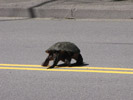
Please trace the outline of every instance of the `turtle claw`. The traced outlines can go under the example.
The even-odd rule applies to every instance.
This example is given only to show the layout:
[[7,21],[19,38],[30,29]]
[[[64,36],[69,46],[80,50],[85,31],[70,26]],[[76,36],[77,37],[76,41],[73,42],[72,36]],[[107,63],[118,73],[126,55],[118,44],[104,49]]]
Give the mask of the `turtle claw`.
[[46,69],[51,69],[55,67],[51,66]]

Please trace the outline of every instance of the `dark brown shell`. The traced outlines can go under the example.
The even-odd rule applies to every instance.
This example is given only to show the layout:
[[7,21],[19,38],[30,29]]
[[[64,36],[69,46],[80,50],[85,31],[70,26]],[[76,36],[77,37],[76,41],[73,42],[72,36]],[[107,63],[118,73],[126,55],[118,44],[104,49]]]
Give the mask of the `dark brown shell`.
[[55,51],[63,51],[76,53],[80,53],[80,49],[73,43],[69,42],[58,42],[56,43],[46,50],[47,53]]

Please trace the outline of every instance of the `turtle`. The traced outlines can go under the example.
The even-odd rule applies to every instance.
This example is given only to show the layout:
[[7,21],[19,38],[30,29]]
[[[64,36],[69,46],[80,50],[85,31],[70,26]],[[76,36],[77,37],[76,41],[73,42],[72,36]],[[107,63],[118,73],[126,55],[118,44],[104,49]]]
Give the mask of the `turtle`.
[[45,61],[42,63],[42,66],[48,66],[49,62],[49,61],[53,60],[53,65],[52,65],[46,69],[48,69],[53,68],[57,65],[59,61],[63,61],[67,66],[71,66],[71,59],[75,59],[76,61],[77,62],[73,65],[82,65],[83,63],[83,58],[80,52],[80,50],[74,43],[68,42],[58,42],[56,43],[47,49],[45,52],[49,54]]

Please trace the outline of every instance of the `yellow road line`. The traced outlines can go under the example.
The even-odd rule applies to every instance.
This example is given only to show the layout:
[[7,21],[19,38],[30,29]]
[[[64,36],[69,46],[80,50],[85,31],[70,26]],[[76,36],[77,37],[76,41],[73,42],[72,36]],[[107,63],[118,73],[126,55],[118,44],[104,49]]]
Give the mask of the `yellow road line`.
[[49,69],[35,68],[26,68],[12,67],[0,67],[0,69],[5,69],[18,70],[30,70],[43,71],[57,71],[70,72],[87,72],[100,73],[109,73],[122,74],[133,74],[133,72],[117,71],[109,71],[95,70],[79,70],[65,69]]
[[[127,71],[125,70],[133,71],[133,69],[131,68],[113,68],[101,67],[70,67],[72,68],[85,69],[94,69],[107,70],[124,70]],[[63,68],[71,68],[69,67],[60,67]]]
[[[81,69],[93,69],[106,70],[120,70],[129,71],[133,71],[133,68],[113,68],[109,67],[111,68],[107,67],[88,67],[90,66],[86,67],[87,66],[83,67],[78,67],[74,66],[76,67],[58,67],[61,68],[68,68]],[[21,67],[39,67],[44,68],[40,65],[31,65],[17,64],[0,64],[0,66],[13,66],[18,67],[16,66]],[[46,65],[45,67],[47,67]]]

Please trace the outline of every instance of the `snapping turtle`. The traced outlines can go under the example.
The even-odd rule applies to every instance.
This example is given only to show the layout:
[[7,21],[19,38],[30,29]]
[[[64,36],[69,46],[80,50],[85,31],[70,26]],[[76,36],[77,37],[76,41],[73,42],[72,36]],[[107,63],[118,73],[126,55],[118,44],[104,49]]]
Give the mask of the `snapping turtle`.
[[48,62],[52,60],[54,61],[52,66],[48,67],[48,69],[50,68],[54,68],[58,63],[60,60],[62,61],[69,66],[71,66],[70,61],[71,63],[71,59],[75,59],[76,61],[75,65],[82,65],[83,63],[83,59],[81,53],[80,55],[80,50],[74,43],[68,42],[58,42],[56,43],[46,50],[46,54],[47,53],[49,54],[45,61],[42,63],[42,66],[46,66],[50,63]]

